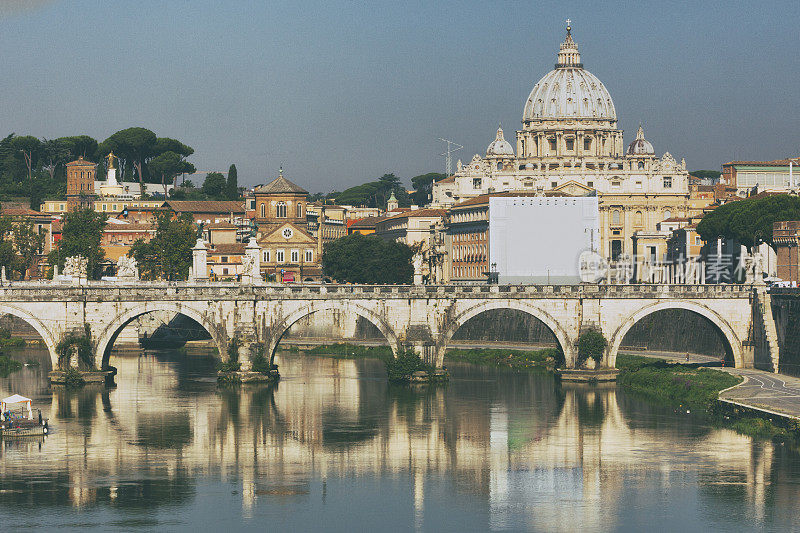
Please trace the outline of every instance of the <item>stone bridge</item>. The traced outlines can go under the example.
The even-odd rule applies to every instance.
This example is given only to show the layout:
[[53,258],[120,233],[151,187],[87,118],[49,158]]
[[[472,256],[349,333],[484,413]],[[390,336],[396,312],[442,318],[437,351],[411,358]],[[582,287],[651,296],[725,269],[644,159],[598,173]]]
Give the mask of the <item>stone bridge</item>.
[[378,327],[395,353],[404,347],[413,347],[430,362],[442,367],[446,348],[454,333],[468,320],[489,310],[512,309],[527,313],[544,323],[553,333],[563,351],[568,368],[576,365],[578,336],[582,330],[593,327],[601,330],[609,342],[603,363],[613,368],[622,340],[633,325],[650,314],[664,309],[683,309],[708,318],[725,340],[727,356],[739,368],[753,365],[753,317],[758,290],[750,285],[593,285],[533,286],[463,285],[431,286],[305,285],[248,285],[233,283],[138,282],[127,284],[93,281],[80,286],[52,283],[17,282],[0,286],[0,314],[11,314],[27,322],[40,334],[49,351],[54,369],[58,361],[56,346],[66,334],[90,328],[96,368],[107,368],[114,341],[126,325],[143,314],[155,311],[181,313],[202,325],[209,332],[223,360],[227,359],[227,347],[234,337],[242,343],[241,360],[248,369],[252,344],[263,343],[271,358],[285,332],[299,319],[319,311],[332,309],[359,315]]

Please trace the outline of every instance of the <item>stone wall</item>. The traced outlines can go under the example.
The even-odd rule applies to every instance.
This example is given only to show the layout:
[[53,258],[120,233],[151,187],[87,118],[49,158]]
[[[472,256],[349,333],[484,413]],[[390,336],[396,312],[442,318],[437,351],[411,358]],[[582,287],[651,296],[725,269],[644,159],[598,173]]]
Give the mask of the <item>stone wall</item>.
[[772,294],[771,299],[771,306],[775,323],[780,350],[779,367],[779,372],[800,377],[800,294]]
[[669,309],[655,312],[641,319],[629,330],[623,340],[622,348],[635,350],[688,352],[719,357],[724,356],[726,351],[724,341],[718,330],[708,319],[695,313],[681,309]]

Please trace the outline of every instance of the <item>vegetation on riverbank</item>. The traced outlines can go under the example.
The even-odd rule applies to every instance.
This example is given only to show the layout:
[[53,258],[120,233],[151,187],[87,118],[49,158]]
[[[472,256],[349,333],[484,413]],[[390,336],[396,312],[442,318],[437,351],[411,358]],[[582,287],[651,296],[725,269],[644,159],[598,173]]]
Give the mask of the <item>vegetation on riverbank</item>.
[[462,361],[480,365],[501,366],[517,369],[530,369],[553,370],[563,358],[563,354],[556,348],[549,348],[531,351],[500,349],[451,349],[446,352],[445,359],[451,361]]
[[4,328],[0,328],[0,347],[23,347],[26,345],[26,341],[22,338],[18,337],[12,337],[10,329]]
[[616,382],[626,390],[673,407],[702,413],[709,417],[717,425],[731,429],[738,433],[756,438],[796,444],[800,443],[800,429],[795,423],[779,424],[766,416],[762,417],[753,414],[754,411],[734,408],[718,400],[720,391],[736,385],[742,381],[741,377],[717,370],[693,365],[671,364],[663,360],[624,354],[620,354],[617,359],[617,367],[621,370]]
[[21,369],[23,364],[13,359],[8,356],[4,354],[0,354],[0,377],[6,377],[12,373]]
[[424,362],[418,354],[412,350],[404,350],[395,357],[390,354],[382,358],[386,366],[387,376],[390,383],[407,383],[418,380],[431,382],[442,381],[446,381],[446,376],[437,376],[437,370],[435,366]]

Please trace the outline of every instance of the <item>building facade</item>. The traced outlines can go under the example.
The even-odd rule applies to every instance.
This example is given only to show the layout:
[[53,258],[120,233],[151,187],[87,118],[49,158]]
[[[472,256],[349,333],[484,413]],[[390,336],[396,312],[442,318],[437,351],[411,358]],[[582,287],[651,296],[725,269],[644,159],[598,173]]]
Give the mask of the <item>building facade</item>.
[[504,137],[502,128],[498,128],[495,140],[489,145],[484,158],[476,154],[468,164],[458,163],[456,174],[433,184],[433,203],[439,206],[450,206],[480,195],[505,191],[536,191],[557,190],[568,182],[596,191],[599,200],[600,224],[600,253],[611,260],[633,252],[633,237],[636,232],[653,232],[660,221],[676,216],[688,216],[693,206],[690,202],[689,177],[684,161],[677,161],[669,152],[658,158],[652,144],[646,140],[641,126],[625,150],[622,130],[618,128],[616,110],[609,92],[598,78],[583,68],[577,46],[568,27],[565,41],[561,44],[555,67],[534,86],[524,106],[521,130],[516,132],[516,149]]
[[800,177],[797,173],[800,158],[766,161],[733,161],[723,164],[722,182],[734,189],[739,196],[746,197],[751,191],[760,192],[780,192],[787,193],[793,190],[797,190]]
[[91,208],[94,197],[94,184],[97,165],[95,163],[85,160],[81,157],[77,160],[73,161],[66,164],[67,184],[67,209],[74,210],[81,208]]

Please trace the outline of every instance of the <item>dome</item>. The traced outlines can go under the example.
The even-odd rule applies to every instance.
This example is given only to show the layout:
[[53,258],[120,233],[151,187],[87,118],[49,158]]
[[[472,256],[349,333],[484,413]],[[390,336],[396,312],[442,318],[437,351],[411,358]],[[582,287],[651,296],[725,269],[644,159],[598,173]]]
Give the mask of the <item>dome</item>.
[[630,143],[627,150],[627,155],[654,155],[654,149],[652,144],[644,138],[643,128],[639,126],[635,140]]
[[504,139],[502,127],[499,127],[497,131],[496,138],[488,147],[486,153],[486,157],[497,156],[507,156],[514,157],[514,152],[510,143]]
[[565,40],[560,46],[557,63],[554,69],[540,79],[531,92],[524,109],[523,122],[545,120],[574,119],[617,120],[614,105],[609,92],[598,78],[583,68],[577,46],[570,34],[571,28],[567,25],[567,35]]

